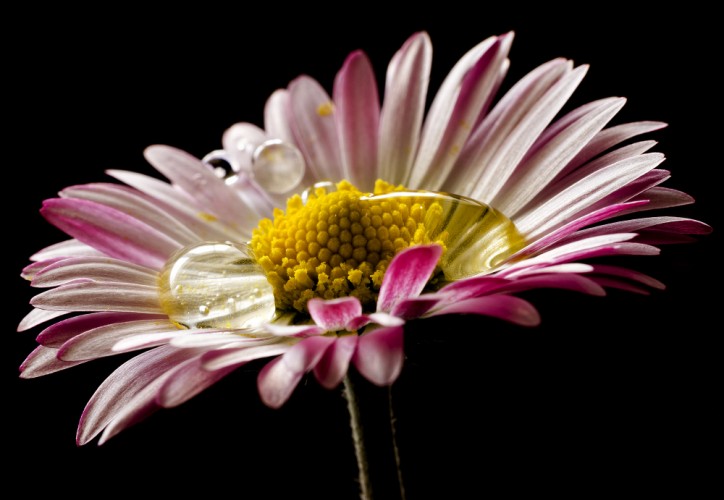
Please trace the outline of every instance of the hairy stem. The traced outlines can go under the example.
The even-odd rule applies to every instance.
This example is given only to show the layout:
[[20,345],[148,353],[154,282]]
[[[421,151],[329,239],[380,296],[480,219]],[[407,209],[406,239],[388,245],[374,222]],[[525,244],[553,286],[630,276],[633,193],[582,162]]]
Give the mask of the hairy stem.
[[396,419],[393,408],[392,385],[388,386],[388,403],[390,422],[390,427],[393,450],[396,467],[397,477],[400,493],[400,499],[405,500],[406,498],[404,485],[401,466],[401,462],[399,448],[397,444],[396,431]]
[[363,435],[361,425],[359,408],[355,392],[350,378],[346,375],[343,380],[344,388],[343,394],[347,402],[348,411],[350,416],[350,423],[358,468],[358,475],[360,486],[360,500],[371,500],[372,496],[367,458],[363,440]]

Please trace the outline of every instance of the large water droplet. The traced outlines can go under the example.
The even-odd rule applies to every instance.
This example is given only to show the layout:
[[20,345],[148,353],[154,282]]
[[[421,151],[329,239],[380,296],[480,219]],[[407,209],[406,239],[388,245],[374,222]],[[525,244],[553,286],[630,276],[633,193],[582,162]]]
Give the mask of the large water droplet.
[[301,152],[292,144],[275,139],[266,141],[257,147],[252,157],[252,173],[255,181],[268,192],[277,194],[286,193],[298,186],[305,174],[305,162]]
[[425,233],[431,242],[439,240],[444,242],[446,250],[441,258],[440,265],[446,280],[457,280],[491,271],[502,262],[524,246],[525,241],[511,220],[495,209],[472,199],[446,193],[422,191],[399,191],[385,194],[364,196],[360,199],[384,206],[384,202],[394,200],[407,206],[411,213],[416,209],[424,209],[424,221]]
[[167,262],[159,278],[161,306],[171,320],[189,328],[227,328],[231,329],[254,328],[272,319],[275,313],[275,304],[273,290],[262,269],[251,256],[245,245],[205,242],[181,249]]

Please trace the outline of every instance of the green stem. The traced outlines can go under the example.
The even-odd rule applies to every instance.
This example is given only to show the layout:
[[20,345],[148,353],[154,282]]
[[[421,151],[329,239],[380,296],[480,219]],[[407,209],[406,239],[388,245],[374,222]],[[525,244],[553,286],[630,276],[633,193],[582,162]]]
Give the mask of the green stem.
[[400,492],[400,499],[405,500],[406,498],[401,466],[401,462],[399,448],[397,444],[396,431],[396,419],[393,408],[392,389],[392,384],[388,388],[388,403],[390,422],[390,426],[393,450],[396,467],[398,483]]
[[371,500],[372,496],[368,465],[364,444],[359,409],[355,392],[351,381],[348,375],[343,378],[344,390],[343,395],[347,401],[347,405],[350,416],[350,423],[358,468],[358,475],[360,486],[360,500]]

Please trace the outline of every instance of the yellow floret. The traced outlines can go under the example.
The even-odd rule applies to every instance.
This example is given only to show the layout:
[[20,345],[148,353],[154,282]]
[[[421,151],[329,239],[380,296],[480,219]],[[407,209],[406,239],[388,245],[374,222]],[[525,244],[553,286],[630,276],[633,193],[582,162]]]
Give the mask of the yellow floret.
[[[373,303],[376,299],[386,269],[396,253],[412,245],[438,243],[445,247],[445,234],[434,242],[429,239],[426,227],[436,227],[443,212],[437,202],[421,203],[405,196],[377,199],[359,190],[346,180],[337,184],[337,190],[328,193],[324,188],[317,188],[304,203],[298,194],[288,199],[286,212],[275,209],[273,221],[265,218],[253,232],[251,248],[273,287],[277,309],[306,311],[306,303],[313,297],[328,299],[354,295],[365,304]],[[375,184],[374,195],[406,190],[403,186],[395,186],[379,180]]]

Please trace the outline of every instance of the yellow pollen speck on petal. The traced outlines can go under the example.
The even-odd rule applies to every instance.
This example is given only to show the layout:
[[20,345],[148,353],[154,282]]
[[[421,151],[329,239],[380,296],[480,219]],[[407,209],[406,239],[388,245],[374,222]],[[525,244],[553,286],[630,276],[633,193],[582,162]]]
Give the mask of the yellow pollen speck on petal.
[[207,222],[215,222],[219,219],[218,218],[212,214],[204,212],[199,212],[198,215],[201,219]]
[[334,105],[330,100],[319,105],[317,109],[317,114],[322,117],[324,117],[332,115],[334,111]]
[[349,296],[357,297],[364,304],[372,304],[376,299],[386,270],[395,253],[412,245],[436,243],[444,247],[447,233],[441,233],[431,240],[425,224],[439,224],[442,210],[434,200],[421,203],[402,193],[398,197],[377,199],[376,195],[405,191],[404,186],[394,186],[378,179],[373,193],[363,193],[346,180],[337,184],[337,190],[328,193],[324,188],[316,188],[304,204],[298,194],[288,199],[286,211],[276,210],[273,220],[264,219],[254,231],[250,247],[273,287],[276,305],[278,309],[305,311],[308,300],[315,297],[327,299]]

